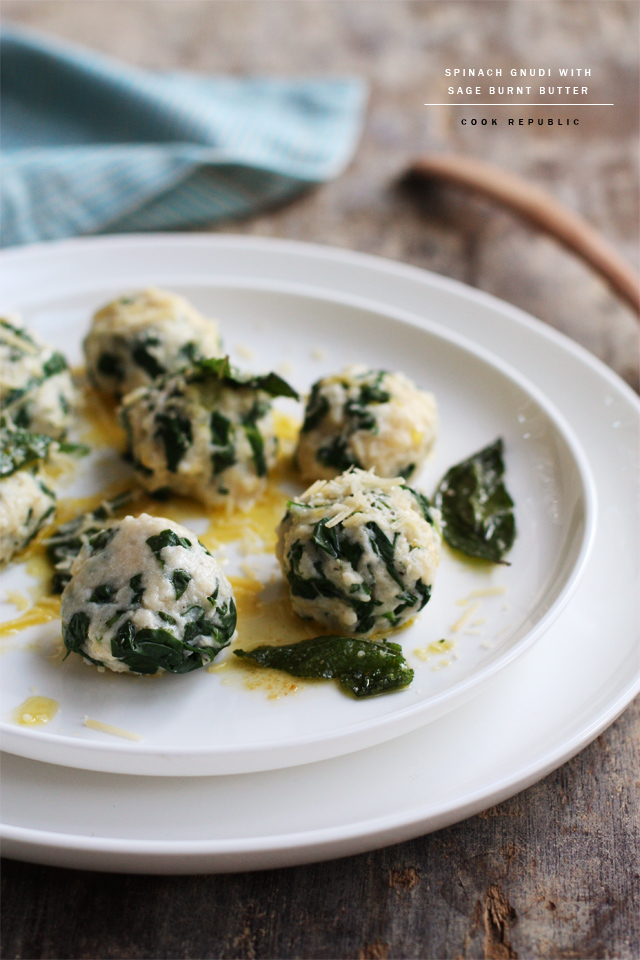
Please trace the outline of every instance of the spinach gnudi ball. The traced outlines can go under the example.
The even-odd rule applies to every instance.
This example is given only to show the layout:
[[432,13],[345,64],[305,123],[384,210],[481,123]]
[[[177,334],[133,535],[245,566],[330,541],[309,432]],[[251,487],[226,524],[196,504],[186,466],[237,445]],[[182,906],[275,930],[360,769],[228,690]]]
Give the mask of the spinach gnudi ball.
[[426,498],[406,485],[403,478],[380,478],[371,471],[352,469],[329,481],[317,481],[295,501],[291,501],[278,532],[277,556],[289,587],[293,610],[302,617],[316,621],[335,633],[367,635],[385,633],[414,617],[429,600],[439,560],[440,537],[433,524],[432,511]]
[[0,412],[4,418],[8,418],[15,427],[50,436],[56,439],[64,437],[72,422],[78,398],[65,357],[47,345],[34,333],[24,328],[17,318],[0,318]]
[[187,673],[210,662],[233,638],[236,625],[236,608],[231,586],[216,560],[189,530],[169,520],[143,514],[136,518],[129,516],[99,531],[85,542],[71,568],[71,577],[62,594],[61,609],[63,640],[69,652],[77,652],[88,662],[118,672],[150,674],[165,670],[175,673]]
[[0,565],[8,562],[14,555],[24,549],[49,520],[53,518],[56,508],[56,497],[46,484],[39,472],[40,463],[48,458],[51,448],[57,449],[57,444],[49,435],[33,433],[7,423],[4,418],[0,418]]
[[248,509],[265,490],[269,471],[275,463],[278,447],[272,415],[271,398],[275,396],[297,397],[296,392],[275,373],[248,377],[231,367],[227,358],[199,361],[181,373],[159,380],[149,387],[134,391],[125,398],[119,412],[121,421],[127,432],[132,459],[141,486],[154,493],[168,490],[198,499],[208,505],[224,505],[229,509]]
[[308,480],[332,478],[352,466],[367,470],[374,469],[378,476],[391,478],[401,476],[407,479],[418,471],[433,446],[438,430],[437,406],[433,395],[420,389],[404,374],[370,369],[362,365],[349,365],[337,374],[325,377],[313,384],[307,403],[296,453],[296,463],[303,477]]
[[94,314],[91,329],[84,342],[88,376],[100,391],[119,399],[132,390],[150,383],[159,376],[180,370],[196,359],[219,356],[221,351],[218,327],[214,321],[204,317],[183,297],[153,288],[122,296],[107,304]]

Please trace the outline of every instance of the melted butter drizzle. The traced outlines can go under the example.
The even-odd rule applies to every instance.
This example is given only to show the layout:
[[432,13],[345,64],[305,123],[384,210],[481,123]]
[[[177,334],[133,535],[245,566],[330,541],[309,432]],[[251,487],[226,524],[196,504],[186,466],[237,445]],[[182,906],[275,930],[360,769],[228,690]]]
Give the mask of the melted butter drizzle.
[[110,447],[121,453],[125,452],[127,445],[126,433],[120,424],[116,414],[118,404],[116,400],[102,395],[92,387],[83,368],[78,368],[73,370],[74,378],[82,393],[82,403],[81,414],[87,422],[87,428],[81,436],[83,441],[97,448]]
[[249,649],[264,644],[278,645],[296,642],[330,632],[315,623],[303,620],[294,613],[284,584],[280,579],[265,584],[253,577],[233,577],[229,578],[233,588],[238,614],[238,636],[232,644],[227,659],[208,668],[209,672],[216,673],[224,671],[230,679],[233,674],[250,690],[258,689],[267,695],[267,699],[277,699],[297,692],[301,684],[308,685],[311,681],[292,677],[281,671],[262,667],[247,660],[241,660],[233,655],[233,650],[238,648]]
[[32,696],[28,698],[13,711],[13,719],[15,723],[24,726],[38,726],[46,724],[52,720],[58,712],[59,706],[58,702],[52,699],[40,696]]

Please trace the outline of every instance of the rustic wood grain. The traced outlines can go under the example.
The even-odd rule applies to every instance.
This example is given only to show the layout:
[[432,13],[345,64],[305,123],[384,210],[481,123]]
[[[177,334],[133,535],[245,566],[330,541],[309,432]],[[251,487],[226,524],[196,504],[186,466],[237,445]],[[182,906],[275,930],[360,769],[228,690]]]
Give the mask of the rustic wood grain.
[[[422,152],[438,150],[466,153],[500,164],[550,191],[600,230],[637,271],[638,267],[638,3],[611,0],[520,2],[278,2],[113,2],[4,0],[4,18],[62,35],[149,68],[173,67],[223,73],[360,74],[371,81],[370,107],[360,150],[345,175],[291,203],[241,223],[217,224],[211,229],[315,241],[376,253],[456,277],[520,306],[577,340],[638,388],[638,323],[595,275],[558,245],[492,205],[452,189],[409,191],[399,183],[405,167]],[[515,958],[637,958],[640,954],[640,705],[636,702],[608,731],[569,763],[520,795],[476,817],[435,834],[358,857],[299,868],[229,876],[146,877],[74,872],[5,861],[3,867],[3,958]],[[581,125],[568,133],[545,128],[462,128],[458,113],[421,104],[445,99],[444,66],[564,64],[591,66],[595,83],[617,109],[581,111]]]

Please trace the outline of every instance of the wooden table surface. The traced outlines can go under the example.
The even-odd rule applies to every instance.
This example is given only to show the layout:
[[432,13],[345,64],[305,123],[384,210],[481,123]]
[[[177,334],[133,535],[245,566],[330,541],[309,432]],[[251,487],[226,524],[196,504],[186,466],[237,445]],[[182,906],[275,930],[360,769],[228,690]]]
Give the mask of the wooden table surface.
[[[355,161],[342,177],[289,204],[242,223],[216,225],[210,229],[314,241],[375,253],[455,277],[516,304],[578,341],[638,390],[638,322],[587,268],[551,241],[495,207],[448,188],[415,193],[398,186],[407,163],[424,150],[454,150],[494,161],[543,185],[596,226],[638,269],[638,2],[601,1],[381,2],[377,0],[225,2],[182,0],[146,2],[4,0],[4,18],[84,43],[138,65],[225,73],[360,74],[372,84],[366,127]],[[514,798],[447,830],[368,854],[313,866],[226,876],[150,877],[96,874],[3,861],[3,958],[290,958],[461,958],[637,958],[640,954],[639,702],[569,763]],[[616,108],[567,111],[581,119],[579,127],[507,127],[462,127],[459,111],[422,104],[446,99],[446,65],[538,66],[591,66],[593,88]]]

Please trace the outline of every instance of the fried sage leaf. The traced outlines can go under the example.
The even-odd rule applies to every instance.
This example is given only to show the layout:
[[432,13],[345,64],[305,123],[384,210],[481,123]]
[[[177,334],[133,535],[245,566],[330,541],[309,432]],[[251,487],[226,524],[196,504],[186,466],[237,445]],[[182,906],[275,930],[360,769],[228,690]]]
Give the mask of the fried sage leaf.
[[234,650],[235,655],[263,666],[278,669],[298,677],[336,679],[343,688],[358,698],[362,698],[405,687],[412,681],[414,674],[404,659],[400,645],[386,640],[380,642],[339,636],[321,636],[288,645],[276,646],[261,646],[248,651]]
[[194,365],[193,370],[188,372],[188,382],[197,382],[211,378],[217,379],[232,387],[253,389],[263,391],[273,397],[282,396],[298,399],[298,393],[281,377],[273,372],[263,375],[246,375],[237,370],[229,361],[229,356],[225,357],[197,360]]
[[434,497],[434,504],[441,512],[443,537],[451,546],[470,556],[486,559],[496,563],[504,563],[503,557],[513,545],[516,534],[515,518],[513,512],[514,503],[504,484],[503,439],[499,438],[495,442],[450,469],[441,482]]

